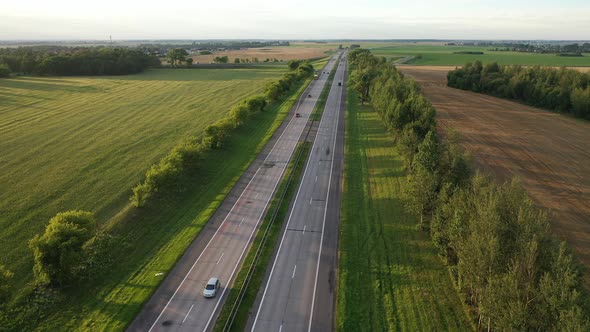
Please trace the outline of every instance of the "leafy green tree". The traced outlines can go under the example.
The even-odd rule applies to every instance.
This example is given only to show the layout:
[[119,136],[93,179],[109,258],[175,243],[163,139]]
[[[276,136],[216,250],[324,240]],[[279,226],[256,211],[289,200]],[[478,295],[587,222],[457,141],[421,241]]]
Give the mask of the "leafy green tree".
[[14,274],[3,265],[0,264],[0,309],[4,303],[8,302],[11,293],[12,281]]
[[407,199],[406,206],[411,212],[420,217],[419,226],[423,229],[426,227],[424,219],[424,215],[432,210],[436,197],[438,185],[438,180],[437,175],[429,171],[420,165],[413,167],[412,172],[407,177],[407,188],[405,194]]
[[283,91],[282,85],[277,82],[272,82],[265,87],[265,95],[269,101],[276,101],[282,95]]
[[240,62],[240,58],[235,58],[234,61],[235,64],[239,64]]
[[416,154],[414,158],[414,166],[419,166],[423,168],[427,171],[431,173],[435,173],[438,171],[440,156],[440,149],[438,137],[434,131],[429,131],[425,138],[419,146]]
[[93,215],[89,212],[81,211],[70,211],[59,213],[49,221],[44,234],[35,236],[29,243],[33,253],[35,263],[34,268],[35,275],[37,282],[54,286],[66,286],[71,284],[79,277],[78,273],[83,263],[85,256],[83,248],[84,243],[90,239],[95,233],[95,223]]
[[182,48],[175,48],[173,49],[168,51],[168,59],[172,67],[176,67],[177,63],[179,65],[186,61],[186,57],[188,56],[186,49]]
[[288,68],[291,70],[296,70],[302,63],[302,61],[300,60],[291,60],[286,64],[288,64]]
[[185,62],[187,67],[190,67],[188,68],[192,67],[193,63],[193,58],[191,57],[187,57],[189,58],[186,58]]
[[351,84],[357,93],[358,92],[361,103],[364,103],[369,101],[371,83],[376,74],[374,71],[370,70],[363,71],[357,70],[352,73],[350,77]]
[[586,89],[578,88],[574,89],[571,94],[571,102],[574,116],[590,119],[590,84]]
[[219,56],[214,58],[214,62],[217,63],[223,64],[228,63],[229,59],[227,55],[225,56],[223,56],[219,57]]
[[0,63],[0,78],[10,77],[11,72],[9,67],[5,65]]
[[539,287],[539,294],[542,307],[539,313],[546,329],[557,330],[561,329],[565,331],[586,331],[590,330],[590,322],[588,317],[584,313],[581,294],[578,289],[580,283],[579,276],[571,256],[567,251],[565,243],[561,242],[558,249],[552,252],[552,263],[550,269],[541,276]]

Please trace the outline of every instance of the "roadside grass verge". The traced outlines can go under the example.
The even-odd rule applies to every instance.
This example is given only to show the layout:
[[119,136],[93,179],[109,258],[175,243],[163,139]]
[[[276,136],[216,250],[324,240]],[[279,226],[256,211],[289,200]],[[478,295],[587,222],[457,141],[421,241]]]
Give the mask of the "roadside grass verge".
[[[250,267],[253,263],[256,254],[256,250],[262,242],[266,228],[269,227],[266,242],[261,250],[260,255],[247,288],[240,303],[232,325],[229,331],[243,331],[247,323],[251,309],[264,280],[265,273],[273,255],[274,250],[281,233],[282,226],[286,218],[292,201],[299,185],[311,146],[311,142],[302,142],[293,154],[298,157],[292,159],[288,168],[273,199],[270,207],[267,213],[238,275],[229,294],[225,304],[215,324],[214,331],[223,331],[231,313],[232,308],[244,283]],[[279,194],[284,192],[282,201]]]
[[319,70],[323,69],[328,62],[330,58],[331,57],[327,56],[310,62],[314,67],[315,69]]
[[402,194],[406,183],[406,175],[402,158],[398,153],[392,138],[383,125],[378,115],[370,106],[360,105],[356,93],[348,88],[346,122],[345,161],[339,247],[339,270],[336,313],[336,331],[381,331],[474,330],[473,324],[454,287],[448,271],[439,257],[427,234],[416,230],[416,219],[404,211]]
[[110,254],[116,258],[116,263],[102,276],[91,282],[75,289],[65,290],[65,300],[57,303],[46,317],[30,324],[40,330],[96,331],[100,330],[117,331],[124,330],[137,314],[156,288],[210,218],[240,177],[283,121],[294,104],[309,82],[305,80],[283,102],[269,105],[266,111],[260,113],[234,132],[222,149],[209,151],[202,162],[202,170],[207,172],[207,176],[200,177],[199,183],[189,186],[186,192],[174,199],[163,199],[142,209],[134,209],[125,213],[109,228],[116,239],[117,245],[110,249]]

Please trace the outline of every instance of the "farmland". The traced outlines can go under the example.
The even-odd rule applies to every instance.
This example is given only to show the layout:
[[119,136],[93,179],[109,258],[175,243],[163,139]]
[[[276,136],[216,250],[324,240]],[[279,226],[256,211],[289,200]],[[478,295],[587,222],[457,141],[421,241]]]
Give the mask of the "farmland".
[[[478,167],[495,175],[500,180],[506,180],[513,176],[520,178],[525,188],[535,203],[543,208],[548,209],[553,231],[559,238],[567,241],[586,268],[590,267],[590,228],[587,221],[590,217],[590,181],[587,175],[590,170],[590,154],[586,147],[590,139],[590,123],[585,121],[523,105],[515,102],[484,95],[446,87],[446,71],[435,68],[404,66],[399,66],[402,71],[416,79],[423,86],[423,92],[432,102],[437,111],[437,123],[441,129],[453,127],[463,135],[462,143],[473,156]],[[590,279],[586,273],[585,285],[590,287]]]
[[308,59],[325,57],[327,52],[335,49],[338,45],[324,46],[319,47],[305,46],[300,47],[286,46],[277,46],[262,48],[252,48],[236,50],[222,51],[217,51],[212,54],[204,55],[196,55],[192,56],[194,63],[212,63],[214,58],[219,56],[228,56],[229,62],[233,63],[235,58],[246,59],[253,61],[256,57],[261,63],[267,59],[271,60],[276,59],[282,61],[286,61],[296,59]]
[[404,211],[402,193],[406,184],[405,170],[401,156],[397,153],[393,139],[382,123],[377,113],[367,106],[359,106],[356,94],[349,90],[346,123],[345,163],[340,239],[340,255],[337,300],[337,331],[370,330],[374,331],[397,330],[472,330],[469,316],[464,310],[459,296],[453,287],[451,278],[439,257],[427,234],[417,231],[415,218]]
[[[421,56],[421,58],[415,58],[408,63],[414,65],[449,66],[461,66],[468,62],[472,62],[478,60],[484,63],[497,62],[502,65],[533,65],[556,66],[583,67],[590,66],[590,54],[586,54],[582,57],[560,57],[553,54],[539,54],[519,52],[491,51],[489,47],[449,46],[445,45],[405,44],[400,44],[393,46],[375,47],[371,49],[372,53],[378,56],[384,56],[394,60],[406,57],[414,57]],[[480,51],[485,53],[483,55],[463,54],[456,54],[453,52],[468,52],[470,51]]]
[[61,210],[84,209],[95,213],[99,221],[106,221],[127,205],[131,187],[140,181],[146,169],[186,135],[198,133],[211,123],[225,116],[233,104],[245,97],[260,91],[265,83],[276,79],[285,71],[279,67],[266,69],[206,70],[154,70],[131,76],[91,78],[42,78],[26,77],[0,81],[0,170],[0,224],[3,230],[0,234],[1,261],[16,274],[15,289],[21,289],[30,279],[32,259],[26,243],[33,235],[42,231],[50,217]]

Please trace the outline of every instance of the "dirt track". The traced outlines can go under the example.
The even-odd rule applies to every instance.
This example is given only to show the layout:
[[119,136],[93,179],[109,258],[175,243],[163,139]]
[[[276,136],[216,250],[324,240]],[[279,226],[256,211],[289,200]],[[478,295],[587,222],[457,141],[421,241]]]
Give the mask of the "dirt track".
[[437,120],[440,128],[453,127],[462,134],[464,146],[474,157],[476,166],[492,173],[502,180],[508,180],[512,175],[520,177],[525,187],[536,204],[549,210],[554,232],[557,236],[568,241],[576,251],[578,257],[587,269],[585,280],[586,286],[590,289],[590,122],[578,120],[506,100],[451,88],[446,86],[446,70],[442,68],[399,66],[402,72],[416,79],[422,86],[424,94],[430,99],[437,111]]

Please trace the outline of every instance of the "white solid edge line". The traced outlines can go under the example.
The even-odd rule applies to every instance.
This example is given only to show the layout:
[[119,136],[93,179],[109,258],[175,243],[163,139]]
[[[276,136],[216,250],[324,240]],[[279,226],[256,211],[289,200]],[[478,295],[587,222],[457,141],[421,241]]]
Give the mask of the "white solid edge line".
[[[256,177],[261,168],[260,166],[252,178],[248,183],[222,222],[201,253],[197,258],[173,294],[152,325],[148,331],[148,332],[152,331],[155,326],[188,277],[200,259],[211,243],[223,226],[235,207]],[[274,150],[281,139],[293,122],[293,120],[296,118],[292,116],[287,125],[263,161],[263,165],[271,155]],[[299,98],[299,101],[295,110],[297,111],[301,103],[301,99],[304,97],[305,93]],[[219,299],[215,308],[216,308],[223,295],[225,291],[225,287],[222,295]],[[304,91],[304,92],[313,84],[313,80]],[[209,320],[210,321],[212,316],[215,314],[215,309]],[[256,223],[255,230],[258,224]],[[302,133],[304,126],[301,131]]]
[[[271,192],[271,194],[268,198],[264,208],[261,212],[255,225],[248,239],[236,264],[233,269],[227,284],[229,285],[238,266],[239,266],[243,256],[256,230],[261,219],[265,212],[267,207],[270,202],[279,183],[283,175],[286,170],[287,166],[285,166],[281,172],[281,173]],[[224,288],[212,312],[203,331],[206,331],[211,321],[214,316],[227,288]],[[296,144],[287,161],[286,165],[288,165],[293,155],[296,146]],[[300,137],[306,126],[302,126],[300,133],[296,136]],[[279,138],[280,139],[286,130],[286,128]],[[316,101],[314,103],[314,107],[311,109],[315,108]],[[291,118],[294,119],[294,117]]]
[[[330,169],[330,173],[327,193],[326,198],[326,202],[323,221],[322,227],[320,244],[316,269],[316,273],[313,293],[312,298],[312,303],[310,312],[310,316],[308,328],[308,332],[311,331],[311,327],[313,318],[313,314],[315,302],[315,297],[317,286],[321,256],[322,249],[323,245],[324,233],[326,219],[327,213],[327,209],[330,193],[331,182],[333,170],[334,159],[334,154],[333,154]],[[340,115],[337,118],[334,136],[333,152],[334,153],[336,145],[339,121]],[[339,89],[338,108],[338,116],[342,108],[341,107],[342,89]]]
[[[281,251],[285,236],[287,232],[286,231],[290,223],[294,209],[293,207],[290,213],[287,222],[281,241],[270,272],[263,294],[261,301],[259,305],[251,331],[254,331],[261,309],[263,305],[266,294],[275,269],[278,258]],[[299,196],[303,183],[303,181],[301,181],[297,192],[293,206],[295,206]],[[312,158],[309,158],[306,163],[305,171],[302,177],[304,179],[308,169]],[[312,152],[318,140],[316,138],[311,148]],[[320,126],[324,119],[323,112],[322,117],[320,121]]]

